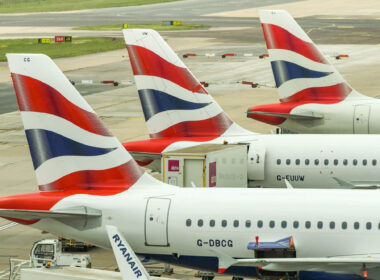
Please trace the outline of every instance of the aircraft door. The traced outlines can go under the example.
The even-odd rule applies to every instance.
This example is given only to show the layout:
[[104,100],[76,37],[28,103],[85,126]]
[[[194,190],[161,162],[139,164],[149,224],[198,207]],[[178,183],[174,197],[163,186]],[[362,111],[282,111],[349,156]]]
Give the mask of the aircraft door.
[[354,134],[368,134],[369,132],[369,121],[370,109],[370,105],[356,105],[355,108],[354,112],[353,129]]
[[193,183],[198,187],[205,187],[204,181],[205,177],[205,170],[204,165],[205,165],[204,161],[206,160],[202,159],[194,158],[189,159],[188,157],[188,159],[184,159],[184,169],[183,173],[184,179],[184,183],[183,187],[192,187],[192,183]]
[[171,200],[168,198],[149,198],[147,202],[145,217],[145,246],[169,246],[168,237],[168,219],[169,211]]
[[249,148],[248,155],[248,180],[258,181],[259,180],[264,180],[265,178],[265,147],[261,145],[258,143],[253,142],[250,146]]

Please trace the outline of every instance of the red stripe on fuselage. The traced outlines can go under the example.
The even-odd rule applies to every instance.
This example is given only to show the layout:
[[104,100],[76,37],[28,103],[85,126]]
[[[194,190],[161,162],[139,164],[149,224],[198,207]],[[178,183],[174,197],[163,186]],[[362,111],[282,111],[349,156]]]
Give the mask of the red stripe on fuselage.
[[207,92],[203,87],[193,76],[188,69],[177,66],[167,61],[155,53],[147,49],[140,46],[132,45],[127,45],[127,47],[134,75],[146,75],[158,77],[168,80],[190,91],[205,94],[207,94]]
[[15,90],[20,110],[21,111],[26,111],[46,113],[58,116],[65,119],[87,131],[97,134],[107,136],[113,136],[108,130],[99,120],[95,114],[82,109],[72,103],[68,100],[56,90],[50,86],[40,81],[30,77],[12,73],[12,77]]
[[89,190],[118,189],[122,188],[127,189],[131,186],[143,175],[144,171],[139,167],[135,161],[131,159],[131,160],[124,164],[113,168],[102,170],[90,170],[78,171],[67,175],[49,184],[39,186],[40,191],[56,191],[79,190]]
[[318,87],[308,88],[303,90],[296,93],[291,96],[279,100],[282,102],[305,102],[316,103],[314,102],[321,103],[335,103],[343,101],[353,90],[345,83],[341,83],[332,86],[322,87]]
[[[0,209],[25,210],[47,211],[51,209],[55,204],[64,198],[72,195],[81,194],[86,194],[90,195],[103,196],[114,195],[122,192],[126,190],[125,188],[114,188],[112,189],[90,190],[67,191],[55,192],[45,192],[24,194],[5,197],[0,198]],[[20,223],[28,225],[32,224],[37,222],[39,220],[27,220],[10,218],[4,217],[6,219]]]
[[308,58],[312,60],[320,63],[329,64],[328,62],[315,46],[313,43],[307,42],[297,37],[288,31],[276,25],[263,23],[262,26],[266,43],[268,49],[283,49],[293,51]]
[[223,112],[211,118],[203,120],[189,121],[182,122],[171,126],[157,133],[150,134],[150,138],[165,138],[176,137],[174,138],[183,137],[217,137],[223,134],[233,123],[231,119]]

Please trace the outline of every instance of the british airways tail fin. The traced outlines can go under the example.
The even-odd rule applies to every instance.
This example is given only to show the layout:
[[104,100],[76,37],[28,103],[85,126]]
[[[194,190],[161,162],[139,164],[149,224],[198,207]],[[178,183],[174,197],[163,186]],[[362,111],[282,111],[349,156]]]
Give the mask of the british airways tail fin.
[[41,54],[7,54],[8,61],[31,155],[40,191],[83,190],[110,189],[115,188],[126,189],[133,185],[143,174],[142,170],[131,157],[122,145],[109,131],[84,99],[50,58]]
[[260,13],[260,18],[275,80],[281,102],[323,102],[334,103],[339,102],[348,97],[362,96],[352,89],[349,85],[337,71],[328,61],[308,36],[287,11],[281,10],[262,10]]
[[213,136],[217,137],[223,134],[247,134],[246,130],[235,124],[209,94],[164,40],[156,31],[148,29],[123,29],[127,48],[147,126],[151,138],[186,137],[204,137]]

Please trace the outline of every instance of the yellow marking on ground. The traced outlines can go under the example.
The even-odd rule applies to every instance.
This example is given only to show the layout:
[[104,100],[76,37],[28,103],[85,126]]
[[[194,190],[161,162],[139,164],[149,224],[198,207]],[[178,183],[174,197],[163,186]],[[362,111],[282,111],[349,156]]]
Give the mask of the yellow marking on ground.
[[338,25],[337,28],[344,29],[353,29],[354,27],[355,26],[347,25]]
[[132,120],[133,119],[143,119],[143,117],[129,117],[128,119]]

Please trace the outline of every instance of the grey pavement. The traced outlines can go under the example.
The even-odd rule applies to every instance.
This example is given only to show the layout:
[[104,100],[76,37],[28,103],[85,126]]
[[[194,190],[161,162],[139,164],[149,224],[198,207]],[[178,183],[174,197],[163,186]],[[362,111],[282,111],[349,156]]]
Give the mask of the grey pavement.
[[59,13],[59,12],[50,13],[28,14],[13,15],[5,14],[0,15],[0,26],[55,26],[66,27],[105,24],[129,22],[137,23],[154,22],[159,22],[165,20],[181,20],[187,23],[199,23],[208,24],[214,26],[252,26],[252,23],[257,22],[257,19],[241,18],[203,17],[204,14],[221,12],[241,9],[258,7],[282,3],[295,2],[301,0],[186,0],[166,3],[139,6],[110,8]]

